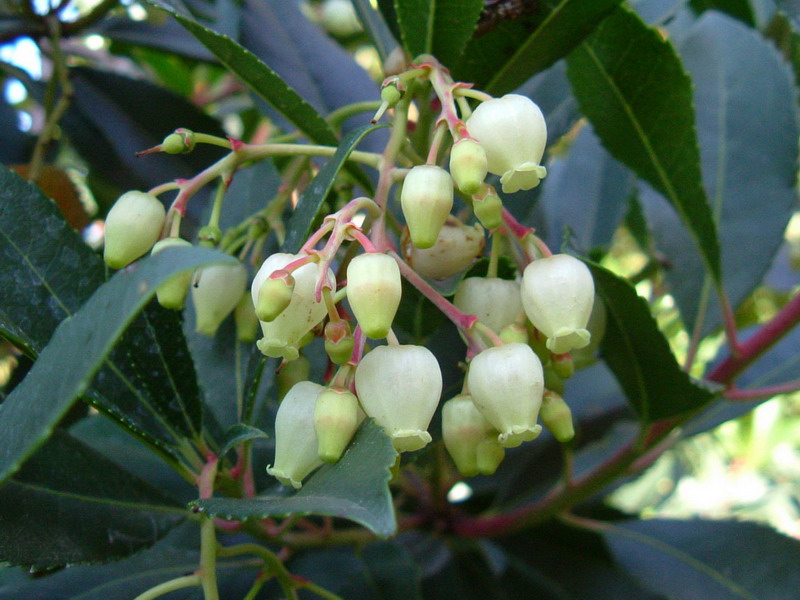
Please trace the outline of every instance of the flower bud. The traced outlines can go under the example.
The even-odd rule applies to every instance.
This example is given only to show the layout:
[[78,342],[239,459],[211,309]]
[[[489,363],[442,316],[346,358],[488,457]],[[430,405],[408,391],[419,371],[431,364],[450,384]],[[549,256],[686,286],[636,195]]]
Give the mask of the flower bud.
[[485,228],[492,229],[499,227],[503,222],[503,205],[502,201],[497,194],[493,186],[486,185],[483,190],[473,196],[472,201],[473,211],[476,217]]
[[191,152],[195,146],[195,137],[194,132],[181,128],[164,138],[161,145],[161,150],[166,153],[171,154],[181,154]]
[[206,225],[201,228],[198,234],[199,246],[213,248],[219,245],[222,237],[222,233],[219,227],[215,225]]
[[[477,449],[480,442],[485,440],[493,430],[491,425],[475,406],[470,395],[465,394],[454,397],[443,404],[442,413],[442,433],[444,443],[460,474],[466,477],[477,475],[480,471],[478,466]],[[498,433],[494,432],[495,438]]]
[[324,28],[333,35],[340,37],[347,37],[355,34],[363,29],[351,1],[349,0],[325,0],[322,5],[322,23]]
[[[315,291],[319,275],[319,264],[311,262],[291,271],[295,282],[289,305],[270,322],[261,321],[263,336],[256,344],[265,356],[280,357],[287,361],[295,360],[304,338],[328,313],[324,301],[316,301]],[[251,289],[253,300],[257,305],[261,287],[274,272],[282,269],[303,256],[279,253],[271,256],[264,262],[255,277]],[[326,277],[326,285],[332,289],[336,286],[335,276],[329,268]]]
[[275,422],[275,455],[274,466],[267,466],[267,472],[278,479],[282,484],[299,489],[302,485],[302,480],[312,471],[322,464],[318,454],[318,442],[314,425],[314,416],[317,398],[325,388],[320,385],[307,381],[295,384],[284,398],[277,411]]
[[105,245],[104,250],[104,260],[110,268],[121,269],[148,252],[160,237],[166,214],[163,204],[155,196],[139,191],[129,191],[120,196],[110,210],[106,218],[104,228]]
[[343,388],[326,388],[317,397],[314,414],[314,427],[318,442],[318,457],[325,462],[337,462],[352,439],[359,424],[358,401],[355,395]]
[[498,334],[501,340],[506,344],[515,343],[522,343],[527,344],[529,341],[529,337],[527,329],[525,326],[515,322],[503,327]]
[[591,273],[584,263],[564,253],[536,260],[524,269],[522,284],[522,301],[525,312],[535,327],[547,337],[547,349],[556,354],[561,354],[587,346],[591,336],[586,327],[591,312],[594,299],[594,284]]
[[542,422],[551,432],[558,441],[562,443],[566,443],[573,439],[575,433],[570,408],[560,395],[550,391],[545,391],[543,399],[540,414]]
[[212,265],[201,269],[196,272],[192,290],[192,297],[196,313],[196,331],[203,335],[213,337],[222,322],[234,309],[239,302],[247,284],[247,269],[240,263],[232,265]]
[[426,249],[421,249],[413,245],[406,236],[403,240],[403,247],[406,260],[420,276],[436,279],[442,279],[463,271],[482,253],[485,245],[485,239],[483,229],[480,225],[467,226],[453,219],[445,223],[441,230],[433,247]]
[[385,338],[388,334],[400,303],[402,290],[401,276],[396,260],[385,254],[370,253],[357,256],[349,263],[347,270],[347,283],[346,292],[349,304],[363,332],[367,337],[375,339]]
[[430,248],[435,244],[440,231],[452,209],[454,196],[453,181],[449,173],[440,167],[433,165],[421,165],[412,168],[406,176],[401,193],[401,204],[412,242],[418,248]]
[[291,301],[295,284],[294,277],[288,272],[282,269],[274,272],[261,283],[255,303],[255,311],[256,315],[260,321],[271,322],[282,312],[287,308]]
[[244,293],[242,297],[234,310],[237,340],[243,343],[250,343],[255,342],[259,323],[252,300],[251,295]]
[[[190,270],[185,272],[174,275],[165,282],[158,286],[156,293],[159,304],[164,307],[170,309],[179,310],[183,308],[194,273]],[[186,240],[176,237],[170,237],[158,241],[152,248],[151,255],[154,255],[166,248],[171,247],[190,247],[193,245]]]
[[453,304],[464,313],[477,316],[479,321],[497,333],[510,324],[514,323],[522,309],[519,284],[515,281],[491,277],[470,277],[461,281],[456,288]]
[[479,473],[483,475],[493,475],[505,457],[505,449],[496,439],[485,439],[479,443],[476,450],[477,466]]
[[382,426],[399,452],[419,450],[432,440],[427,428],[438,404],[442,388],[442,376],[437,360],[429,350],[421,346],[409,345],[378,346],[362,358],[356,369],[355,380],[357,393],[366,414]]
[[499,432],[498,440],[503,447],[515,447],[526,441],[534,440],[539,434],[542,428],[536,422],[542,398],[544,384],[542,367],[540,362],[529,346],[522,344],[509,344],[503,346],[490,348],[479,353],[471,362],[467,378],[468,388],[476,406],[486,418]]
[[471,195],[479,191],[488,172],[488,166],[486,153],[480,144],[473,139],[463,138],[454,144],[451,150],[450,159],[450,171],[453,179],[461,192]]
[[326,352],[333,363],[337,365],[347,364],[352,356],[355,344],[350,325],[346,320],[338,320],[336,321],[331,321],[326,325],[324,334],[325,338],[324,346]]
[[400,100],[404,94],[404,90],[400,89],[400,83],[399,78],[391,78],[383,83],[381,90],[381,98],[382,102],[386,103],[387,107],[394,107]]
[[276,377],[278,392],[278,399],[282,400],[295,384],[309,379],[311,371],[311,365],[309,360],[305,356],[301,355],[295,360],[281,365]]
[[547,134],[545,120],[539,107],[527,97],[514,94],[509,94],[502,97],[489,100],[481,103],[470,116],[466,123],[471,136],[480,142],[486,152],[489,172],[501,176],[502,190],[507,193],[535,188],[546,174],[546,169],[540,164],[545,148]]
[[551,357],[551,364],[555,373],[563,380],[569,379],[574,373],[574,364],[570,354],[553,354]]

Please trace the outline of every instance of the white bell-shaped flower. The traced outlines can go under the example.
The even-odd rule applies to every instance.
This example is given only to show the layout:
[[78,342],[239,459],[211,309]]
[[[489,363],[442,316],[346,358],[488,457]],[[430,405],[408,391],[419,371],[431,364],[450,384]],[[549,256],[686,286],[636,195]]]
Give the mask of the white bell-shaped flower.
[[512,343],[482,351],[471,360],[467,379],[469,391],[476,406],[484,416],[499,432],[498,440],[503,447],[514,447],[536,438],[541,431],[541,426],[536,423],[544,389],[544,377],[541,363],[529,346],[521,343]]
[[275,426],[275,464],[267,467],[267,472],[278,479],[282,484],[299,489],[304,478],[312,471],[322,464],[318,451],[318,442],[314,424],[314,414],[318,396],[326,388],[313,382],[303,381],[294,385],[282,400],[276,415]]
[[365,336],[375,339],[385,338],[388,334],[400,303],[402,291],[401,275],[396,261],[386,254],[374,253],[367,253],[355,257],[348,265],[346,294],[351,308]]
[[413,245],[409,237],[403,238],[403,250],[407,261],[420,276],[438,279],[446,278],[466,269],[474,260],[482,254],[485,244],[484,228],[477,224],[471,226],[461,223],[455,219],[450,219],[441,229],[434,245],[430,248],[422,249]]
[[486,152],[489,172],[501,176],[502,189],[506,193],[532,189],[546,176],[546,168],[540,164],[546,144],[547,132],[544,117],[538,106],[527,97],[515,94],[509,94],[502,97],[489,100],[481,103],[467,120],[467,125],[470,135],[479,141]]
[[129,191],[120,196],[108,213],[104,226],[104,259],[107,265],[115,269],[121,269],[151,250],[161,234],[165,219],[166,212],[162,203],[153,195],[139,191]]
[[226,264],[208,266],[197,271],[191,289],[192,298],[196,314],[196,332],[206,336],[214,336],[221,323],[236,307],[245,291],[247,283],[247,269],[240,263],[230,265]]
[[479,410],[475,406],[469,394],[461,394],[443,403],[442,414],[442,433],[444,443],[460,474],[466,477],[477,475],[480,471],[478,464],[478,447],[481,442],[492,437],[496,439],[497,433]]
[[536,260],[528,265],[523,272],[522,289],[522,301],[525,312],[531,322],[547,339],[546,346],[552,353],[561,354],[588,346],[591,336],[586,327],[591,313],[594,300],[594,282],[590,271],[582,261],[563,253]]
[[357,367],[355,375],[356,391],[365,413],[383,427],[396,449],[401,452],[418,450],[432,441],[427,429],[438,404],[442,388],[442,374],[436,358],[429,350],[421,346],[409,345],[378,346],[362,358]]
[[[326,316],[327,310],[323,300],[316,301],[315,290],[319,275],[319,265],[315,263],[308,263],[292,271],[294,282],[291,299],[287,307],[270,322],[260,321],[263,337],[257,343],[259,350],[268,357],[280,357],[287,361],[295,360],[298,356],[302,338]],[[302,256],[283,253],[277,253],[267,258],[255,276],[251,289],[254,305],[258,304],[260,287],[272,273],[285,267]],[[328,268],[327,277],[327,285],[334,290],[336,283],[334,273]]]
[[498,278],[469,277],[461,281],[457,286],[453,302],[455,306],[465,313],[477,316],[480,322],[499,334],[505,327],[513,323],[522,310],[519,284],[515,281]]

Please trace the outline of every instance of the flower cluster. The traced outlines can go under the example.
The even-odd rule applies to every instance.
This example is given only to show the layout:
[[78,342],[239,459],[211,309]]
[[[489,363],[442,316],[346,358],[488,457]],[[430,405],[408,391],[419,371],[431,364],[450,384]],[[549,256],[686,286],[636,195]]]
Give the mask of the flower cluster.
[[[220,232],[218,203],[211,221],[200,233],[201,244],[249,256],[253,274],[244,264],[211,266],[175,276],[158,288],[157,299],[165,307],[180,310],[190,289],[199,333],[212,337],[227,316],[235,313],[238,340],[255,343],[261,354],[280,359],[283,372],[296,374],[292,364],[301,364],[304,346],[321,337],[330,362],[324,383],[310,382],[307,368],[301,368],[278,408],[275,424],[275,458],[268,472],[284,484],[296,488],[320,464],[339,461],[363,419],[369,417],[383,428],[398,453],[421,450],[434,439],[428,428],[441,400],[443,377],[437,357],[423,345],[401,343],[393,329],[404,294],[404,279],[454,322],[466,344],[463,389],[441,407],[443,442],[463,476],[494,473],[507,450],[537,438],[544,424],[563,443],[574,435],[569,407],[561,396],[561,382],[572,373],[571,352],[590,346],[589,322],[595,300],[592,274],[581,260],[565,254],[552,254],[533,232],[515,221],[487,176],[497,175],[504,194],[530,190],[547,174],[542,159],[546,143],[546,121],[535,103],[520,94],[493,98],[457,83],[432,59],[422,56],[409,70],[384,81],[380,114],[394,111],[397,141],[373,161],[381,175],[375,198],[358,197],[344,201],[305,242],[299,252],[262,255],[263,242],[276,215],[273,204],[232,232]],[[128,192],[118,200],[106,219],[105,260],[110,267],[122,268],[147,253],[190,244],[178,236],[182,211],[193,187],[176,184],[180,192],[169,214],[154,193]],[[430,139],[426,163],[402,156],[412,86],[435,93],[443,110]],[[179,129],[159,147],[164,152],[186,152],[209,137]],[[386,226],[401,216],[391,210],[389,191],[395,182],[402,182],[397,198],[404,225],[396,238]],[[243,162],[263,157],[258,146],[237,145],[234,157]],[[517,270],[498,275],[498,253],[506,252],[517,261]],[[451,299],[438,293],[432,281],[453,278]],[[450,134],[448,168],[439,157]],[[468,208],[454,214],[457,198]],[[484,260],[488,239],[492,250]],[[473,110],[468,99],[480,101]],[[479,260],[483,267],[469,270]]]

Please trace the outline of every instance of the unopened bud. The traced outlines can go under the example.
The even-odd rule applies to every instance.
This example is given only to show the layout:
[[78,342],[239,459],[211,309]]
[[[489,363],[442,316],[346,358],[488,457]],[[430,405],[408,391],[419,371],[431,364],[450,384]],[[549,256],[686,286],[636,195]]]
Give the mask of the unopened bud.
[[318,454],[320,459],[325,462],[337,462],[352,439],[359,423],[358,412],[359,407],[357,397],[348,390],[341,388],[327,388],[321,392],[317,398],[314,415],[314,427],[318,442]]
[[347,270],[347,283],[346,292],[349,304],[362,330],[367,337],[375,339],[385,338],[388,334],[400,303],[402,290],[401,276],[396,260],[385,254],[370,253],[357,256],[349,263]]
[[311,370],[310,362],[305,356],[301,355],[295,360],[281,365],[276,377],[278,393],[278,399],[282,400],[293,386],[298,383],[309,379]]
[[401,193],[401,204],[412,242],[418,248],[430,248],[435,244],[440,231],[452,209],[454,196],[453,181],[449,173],[440,167],[433,165],[421,165],[412,168],[406,176]]
[[501,340],[506,344],[515,343],[519,343],[528,344],[529,338],[527,328],[523,325],[515,322],[503,327],[498,334]]
[[466,477],[470,477],[479,474],[477,451],[479,443],[487,438],[492,429],[491,425],[475,406],[470,395],[464,394],[455,397],[445,402],[442,408],[442,433],[444,443],[460,474]]
[[464,313],[477,316],[479,321],[497,333],[510,324],[515,322],[522,309],[519,284],[515,281],[492,277],[470,277],[463,280],[458,284],[453,301],[454,305]]
[[331,321],[326,325],[324,334],[325,338],[324,346],[327,354],[333,363],[339,365],[345,364],[351,359],[354,346],[354,340],[350,325],[347,321],[341,319],[336,321]]
[[255,342],[258,329],[258,320],[252,300],[251,295],[244,293],[242,297],[234,310],[237,340],[243,343],[250,343]]
[[161,146],[161,150],[166,153],[171,154],[181,154],[191,152],[195,146],[195,133],[187,129],[178,129],[174,132],[163,139]]
[[106,218],[104,228],[104,260],[110,268],[121,269],[151,250],[161,234],[166,214],[163,204],[155,196],[139,191],[129,191],[120,196],[110,210]]
[[487,439],[480,442],[476,450],[478,472],[483,475],[493,475],[502,462],[505,456],[505,448],[495,439]]
[[479,191],[488,172],[488,165],[485,151],[477,141],[469,138],[463,138],[454,144],[451,151],[450,160],[450,171],[453,179],[461,192],[471,195]]
[[219,245],[222,235],[220,228],[214,225],[206,225],[200,229],[198,235],[199,244],[200,246],[213,248]]
[[255,306],[256,315],[260,321],[271,322],[288,307],[292,299],[293,292],[295,285],[295,279],[290,273],[282,269],[274,272],[262,282],[259,288],[257,302]]
[[446,278],[462,271],[472,264],[476,258],[482,254],[485,244],[485,238],[483,229],[480,225],[468,226],[461,223],[454,219],[449,219],[441,229],[433,247],[426,249],[421,249],[414,246],[408,236],[403,236],[402,243],[404,254],[407,260],[417,273],[424,277],[436,279]]
[[479,193],[473,196],[472,201],[473,211],[476,217],[485,228],[489,229],[493,229],[502,225],[503,219],[502,215],[503,207],[502,201],[496,192],[493,186],[485,185]]
[[544,393],[540,414],[541,421],[551,432],[558,441],[565,444],[574,438],[574,427],[570,408],[560,395],[549,390]]
[[192,297],[196,313],[196,331],[202,335],[213,337],[223,320],[232,312],[239,302],[247,284],[247,271],[241,263],[231,265],[212,265],[201,269],[196,272],[192,291]]
[[574,364],[572,358],[569,354],[555,354],[551,356],[551,364],[555,373],[563,380],[569,379],[574,373]]
[[[194,272],[191,270],[174,275],[165,282],[158,286],[156,291],[157,299],[160,305],[168,309],[179,310],[183,308],[193,276]],[[181,238],[173,237],[160,240],[153,247],[150,255],[154,255],[169,247],[191,247],[191,243]]]

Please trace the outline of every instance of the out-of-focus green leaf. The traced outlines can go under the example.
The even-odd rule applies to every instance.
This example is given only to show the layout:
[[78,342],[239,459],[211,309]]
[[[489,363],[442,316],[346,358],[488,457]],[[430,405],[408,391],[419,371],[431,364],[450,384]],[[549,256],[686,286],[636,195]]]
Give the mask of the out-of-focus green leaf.
[[326,466],[309,478],[298,492],[290,496],[266,496],[247,499],[217,499],[199,500],[194,503],[207,515],[232,520],[294,515],[327,515],[345,518],[363,525],[382,537],[388,537],[396,532],[396,523],[388,481],[390,477],[389,468],[394,464],[396,452],[381,427],[367,420],[361,427],[343,456],[335,465]]
[[721,281],[720,252],[715,225],[702,183],[692,100],[692,84],[672,46],[631,11],[620,8],[605,19],[586,41],[573,51],[568,60],[568,73],[582,110],[592,123],[599,138],[611,153],[668,198],[692,234],[703,257],[706,269],[718,285]]
[[297,253],[311,232],[312,225],[319,212],[324,201],[332,188],[337,175],[344,166],[349,155],[366,135],[375,130],[387,126],[385,123],[377,125],[365,125],[349,133],[342,141],[335,153],[320,170],[304,192],[287,226],[287,236],[282,248],[282,252]]
[[360,21],[379,54],[381,60],[385,60],[397,45],[397,43],[387,25],[385,20],[380,12],[373,7],[369,0],[353,0],[353,4]]
[[726,13],[747,25],[752,27],[756,25],[754,11],[750,0],[690,0],[690,4],[693,10],[699,14],[705,11],[718,11]]
[[394,0],[404,45],[412,56],[423,54],[432,54],[446,66],[450,67],[456,63],[469,39],[475,30],[483,5],[483,0]]
[[461,59],[454,68],[454,75],[457,79],[473,82],[478,86],[495,95],[501,95],[515,89],[536,73],[545,69],[565,56],[593,30],[609,11],[619,4],[621,0],[600,0],[589,2],[582,0],[561,0],[550,8],[544,3],[537,3],[536,10],[532,15],[503,22],[490,32],[474,37],[469,41]]
[[[723,283],[730,303],[736,308],[763,279],[783,240],[783,233],[796,207],[796,184],[798,143],[797,96],[791,71],[772,44],[758,33],[726,15],[711,11],[702,15],[679,48],[684,63],[694,81],[695,109],[705,188],[718,224],[722,256]],[[675,216],[651,190],[643,190],[642,198],[656,245],[670,265],[664,271],[687,329],[705,335],[721,325],[722,314],[703,269],[703,260]]]
[[63,431],[57,430],[54,436],[0,490],[0,561],[40,568],[48,568],[84,562],[103,562],[124,557],[154,543],[188,514],[177,502],[147,482],[135,476]]
[[133,268],[120,271],[105,284],[70,318],[64,320],[55,331],[49,343],[42,351],[28,375],[0,406],[0,437],[4,442],[0,449],[0,482],[13,474],[21,465],[51,434],[55,426],[80,395],[87,391],[94,375],[103,364],[117,341],[131,322],[153,296],[158,285],[176,273],[215,263],[232,263],[235,259],[217,252],[198,248],[178,248],[160,253],[141,262]]
[[645,300],[637,295],[636,291],[628,282],[596,264],[587,263],[592,272],[597,293],[604,301],[607,313],[607,325],[601,348],[601,355],[615,374],[627,397],[640,419],[647,423],[675,416],[703,406],[714,398],[714,392],[693,382],[678,364],[664,335],[660,332]]
[[318,144],[337,145],[338,141],[332,129],[312,106],[284,82],[282,78],[250,52],[229,37],[218,33],[200,24],[190,15],[168,0],[150,0],[151,4],[166,11],[174,17],[203,44],[227,67],[238,76],[255,92],[275,108],[301,131]]
[[696,520],[686,521],[646,520],[603,525],[600,530],[617,561],[646,587],[675,600],[761,600],[794,600],[800,587],[800,571],[796,568],[800,558],[800,543],[765,526],[752,523]]

